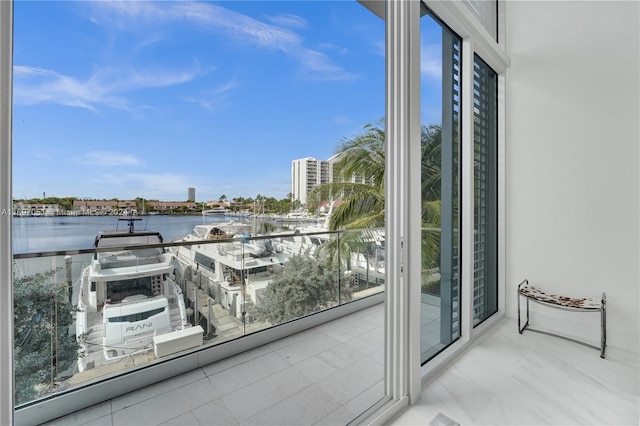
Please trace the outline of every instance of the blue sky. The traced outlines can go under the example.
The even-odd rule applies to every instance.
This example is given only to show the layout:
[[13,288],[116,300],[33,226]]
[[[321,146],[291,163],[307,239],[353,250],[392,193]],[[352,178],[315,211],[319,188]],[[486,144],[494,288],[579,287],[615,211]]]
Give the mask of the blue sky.
[[[291,160],[310,156],[325,160],[333,154],[341,139],[358,133],[364,124],[376,121],[384,116],[384,22],[355,1],[168,2],[132,1],[16,1],[14,9],[14,80],[13,185],[14,199],[47,196],[100,198],[186,200],[188,187],[196,187],[197,202],[218,199],[219,195],[253,197],[259,194],[283,199],[290,191]],[[421,64],[424,94],[436,108],[423,107],[423,122],[439,123],[440,56],[437,33],[424,29]]]

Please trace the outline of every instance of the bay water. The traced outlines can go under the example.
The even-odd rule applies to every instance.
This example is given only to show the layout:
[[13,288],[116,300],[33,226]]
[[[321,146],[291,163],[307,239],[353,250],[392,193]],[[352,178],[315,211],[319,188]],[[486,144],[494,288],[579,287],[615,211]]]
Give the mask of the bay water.
[[[12,246],[14,254],[69,250],[86,249],[92,248],[96,236],[99,232],[107,230],[115,230],[126,231],[128,227],[127,221],[119,221],[119,216],[56,216],[54,217],[14,217],[12,229]],[[195,226],[204,223],[224,222],[230,220],[231,217],[191,215],[186,216],[160,215],[139,216],[141,220],[135,222],[135,229],[159,231],[162,235],[165,242],[184,236],[192,232]]]
[[[57,216],[53,217],[13,217],[12,230],[12,249],[14,255],[29,254],[35,257],[16,259],[13,266],[18,275],[30,275],[57,270],[55,280],[64,280],[65,256],[41,256],[37,253],[85,249],[92,249],[96,235],[102,231],[115,230],[124,231],[128,230],[128,222],[117,220],[125,218],[116,216]],[[159,231],[166,243],[191,233],[195,226],[205,223],[215,223],[244,219],[238,217],[189,215],[185,216],[161,215],[138,216],[141,220],[135,222],[135,230]],[[88,265],[91,258],[90,254],[72,255],[72,281],[76,281],[84,267]]]

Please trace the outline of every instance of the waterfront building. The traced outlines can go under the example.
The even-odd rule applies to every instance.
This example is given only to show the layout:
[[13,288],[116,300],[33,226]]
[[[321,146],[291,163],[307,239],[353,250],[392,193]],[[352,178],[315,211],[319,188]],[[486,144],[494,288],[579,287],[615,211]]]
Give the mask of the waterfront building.
[[55,216],[63,214],[62,209],[59,204],[44,204],[40,203],[34,204],[19,202],[21,203],[13,203],[13,216],[18,216],[22,217],[27,216]]
[[292,190],[293,200],[297,200],[303,205],[307,204],[309,194],[313,188],[322,184],[332,182],[332,166],[330,162],[321,160],[311,157],[299,159],[292,161]]
[[73,210],[75,215],[126,215],[137,212],[136,207],[136,201],[104,200],[74,200],[73,205]]
[[[303,205],[307,204],[310,192],[316,187],[325,183],[338,182],[345,182],[345,177],[337,170],[336,165],[340,158],[340,154],[336,154],[327,160],[320,160],[310,157],[294,160],[292,162],[292,190],[293,200],[297,200]],[[371,180],[361,176],[355,175],[349,177],[349,181],[355,183],[359,183],[372,184]],[[315,201],[327,201],[325,200],[312,200]]]
[[192,187],[189,187],[188,190],[188,194],[187,201],[194,202],[195,202],[196,198],[196,188]]
[[181,202],[159,201],[150,201],[146,203],[147,208],[151,211],[160,212],[165,212],[170,211],[176,209],[185,209],[189,211],[195,211],[197,206],[196,202]]
[[355,174],[347,178],[337,169],[336,164],[339,161],[342,154],[338,153],[328,159],[327,161],[329,164],[331,182],[344,182],[348,181],[354,183],[362,183],[371,185],[373,183],[371,179],[366,177]]

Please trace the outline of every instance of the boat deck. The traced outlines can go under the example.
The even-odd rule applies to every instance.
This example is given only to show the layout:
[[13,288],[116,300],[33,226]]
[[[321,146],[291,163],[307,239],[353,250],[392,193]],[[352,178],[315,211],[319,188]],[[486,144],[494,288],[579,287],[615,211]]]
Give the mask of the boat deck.
[[[89,333],[86,339],[86,349],[81,361],[83,366],[84,371],[74,374],[74,383],[83,383],[82,377],[76,378],[76,376],[86,376],[90,378],[104,375],[98,371],[90,374],[84,374],[93,369],[104,370],[104,374],[113,371],[118,371],[118,368],[123,368],[123,364],[139,365],[141,358],[145,358],[147,362],[154,359],[152,339],[149,344],[125,356],[110,360],[106,358],[103,349],[103,322],[102,312],[92,312],[87,315]],[[170,298],[169,301],[171,329],[176,330],[181,326],[182,318],[178,304]],[[133,361],[138,358],[138,363]],[[120,354],[111,354],[114,355],[122,355]]]

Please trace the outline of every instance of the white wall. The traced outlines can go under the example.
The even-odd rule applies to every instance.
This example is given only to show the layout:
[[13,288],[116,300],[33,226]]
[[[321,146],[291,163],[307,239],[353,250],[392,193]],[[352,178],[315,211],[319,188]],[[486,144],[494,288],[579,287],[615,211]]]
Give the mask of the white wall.
[[[512,62],[507,74],[506,98],[507,118],[507,314],[516,316],[516,285],[527,276],[532,284],[566,295],[599,297],[603,290],[607,293],[608,346],[639,352],[640,219],[640,141],[640,78],[639,51],[640,6],[638,2],[544,1],[511,1],[506,4],[507,50]],[[555,317],[554,327],[576,337],[587,337],[597,343],[599,322],[598,314],[574,314],[539,307],[533,319],[544,325]]]

